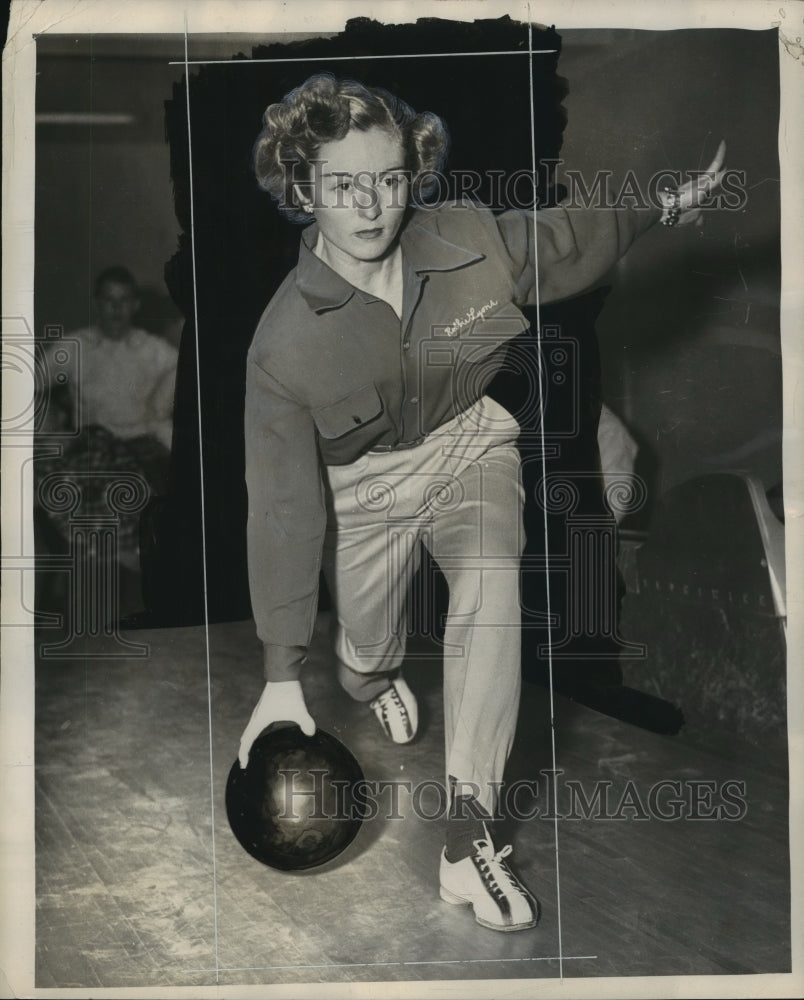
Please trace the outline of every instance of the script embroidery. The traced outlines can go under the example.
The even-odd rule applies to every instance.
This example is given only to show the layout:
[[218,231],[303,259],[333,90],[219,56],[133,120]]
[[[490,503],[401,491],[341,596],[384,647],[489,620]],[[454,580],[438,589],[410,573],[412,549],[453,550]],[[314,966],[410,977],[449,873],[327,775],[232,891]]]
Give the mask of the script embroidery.
[[453,336],[465,327],[470,325],[476,321],[483,319],[486,313],[498,305],[497,300],[491,299],[484,305],[477,310],[473,305],[463,317],[456,317],[450,325],[446,327],[446,332],[448,336]]

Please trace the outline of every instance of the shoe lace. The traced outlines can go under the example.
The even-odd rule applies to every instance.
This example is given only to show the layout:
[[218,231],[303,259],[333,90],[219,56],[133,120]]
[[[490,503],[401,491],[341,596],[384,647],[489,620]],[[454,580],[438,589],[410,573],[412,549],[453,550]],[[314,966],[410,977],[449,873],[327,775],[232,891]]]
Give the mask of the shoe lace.
[[508,892],[514,892],[526,898],[526,893],[521,884],[505,862],[512,852],[512,845],[508,844],[495,853],[494,847],[489,841],[480,839],[473,842],[475,849],[488,868],[484,874],[492,888],[502,895]]
[[402,704],[395,687],[391,686],[375,698],[371,703],[371,708],[380,707],[384,709],[392,702],[398,705]]

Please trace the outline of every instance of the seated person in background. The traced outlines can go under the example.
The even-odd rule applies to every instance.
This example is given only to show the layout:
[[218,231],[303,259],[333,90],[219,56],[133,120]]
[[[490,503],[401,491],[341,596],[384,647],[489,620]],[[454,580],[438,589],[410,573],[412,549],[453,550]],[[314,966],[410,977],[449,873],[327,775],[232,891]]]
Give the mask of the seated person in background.
[[[166,490],[172,431],[172,409],[178,352],[167,340],[131,325],[140,305],[136,281],[125,267],[115,266],[102,271],[96,279],[94,291],[95,324],[70,333],[66,339],[79,342],[79,351],[71,353],[67,365],[47,364],[47,379],[51,384],[56,371],[67,374],[67,404],[78,433],[75,438],[54,438],[48,441],[46,435],[65,419],[51,403],[55,397],[49,393],[48,408],[39,442],[61,444],[61,454],[54,457],[43,455],[37,463],[38,480],[51,473],[83,473],[76,482],[82,493],[80,516],[107,516],[111,513],[105,493],[116,473],[137,473],[144,478],[152,495]],[[118,557],[121,565],[130,570],[139,570],[139,510],[129,515],[118,515]],[[69,516],[46,510],[49,521],[55,521],[62,536],[69,538]],[[53,355],[63,342],[53,341],[45,344],[46,355]]]

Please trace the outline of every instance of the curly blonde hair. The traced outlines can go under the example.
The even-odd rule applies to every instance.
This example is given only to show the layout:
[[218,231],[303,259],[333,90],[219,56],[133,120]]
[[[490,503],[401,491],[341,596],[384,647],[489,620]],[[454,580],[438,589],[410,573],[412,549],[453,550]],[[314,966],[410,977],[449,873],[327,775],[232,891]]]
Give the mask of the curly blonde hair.
[[418,196],[425,197],[438,180],[434,177],[444,164],[450,139],[445,124],[437,115],[427,112],[418,114],[405,102],[380,88],[369,87],[349,79],[338,79],[329,72],[313,75],[278,102],[269,106],[263,115],[263,128],[256,140],[253,152],[255,172],[259,185],[275,199],[281,212],[294,222],[308,222],[310,217],[301,210],[293,184],[309,178],[311,161],[315,160],[322,144],[344,138],[352,128],[362,132],[376,126],[399,137],[405,150],[406,166]]

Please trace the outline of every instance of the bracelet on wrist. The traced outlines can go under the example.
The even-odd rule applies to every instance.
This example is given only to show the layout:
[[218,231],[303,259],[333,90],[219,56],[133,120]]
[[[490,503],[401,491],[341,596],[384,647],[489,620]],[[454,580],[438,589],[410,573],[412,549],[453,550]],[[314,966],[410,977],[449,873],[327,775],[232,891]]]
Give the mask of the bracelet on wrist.
[[681,198],[679,190],[674,188],[666,187],[662,191],[665,197],[663,200],[663,212],[660,220],[663,225],[670,227],[676,226],[678,224],[681,212],[680,202]]

